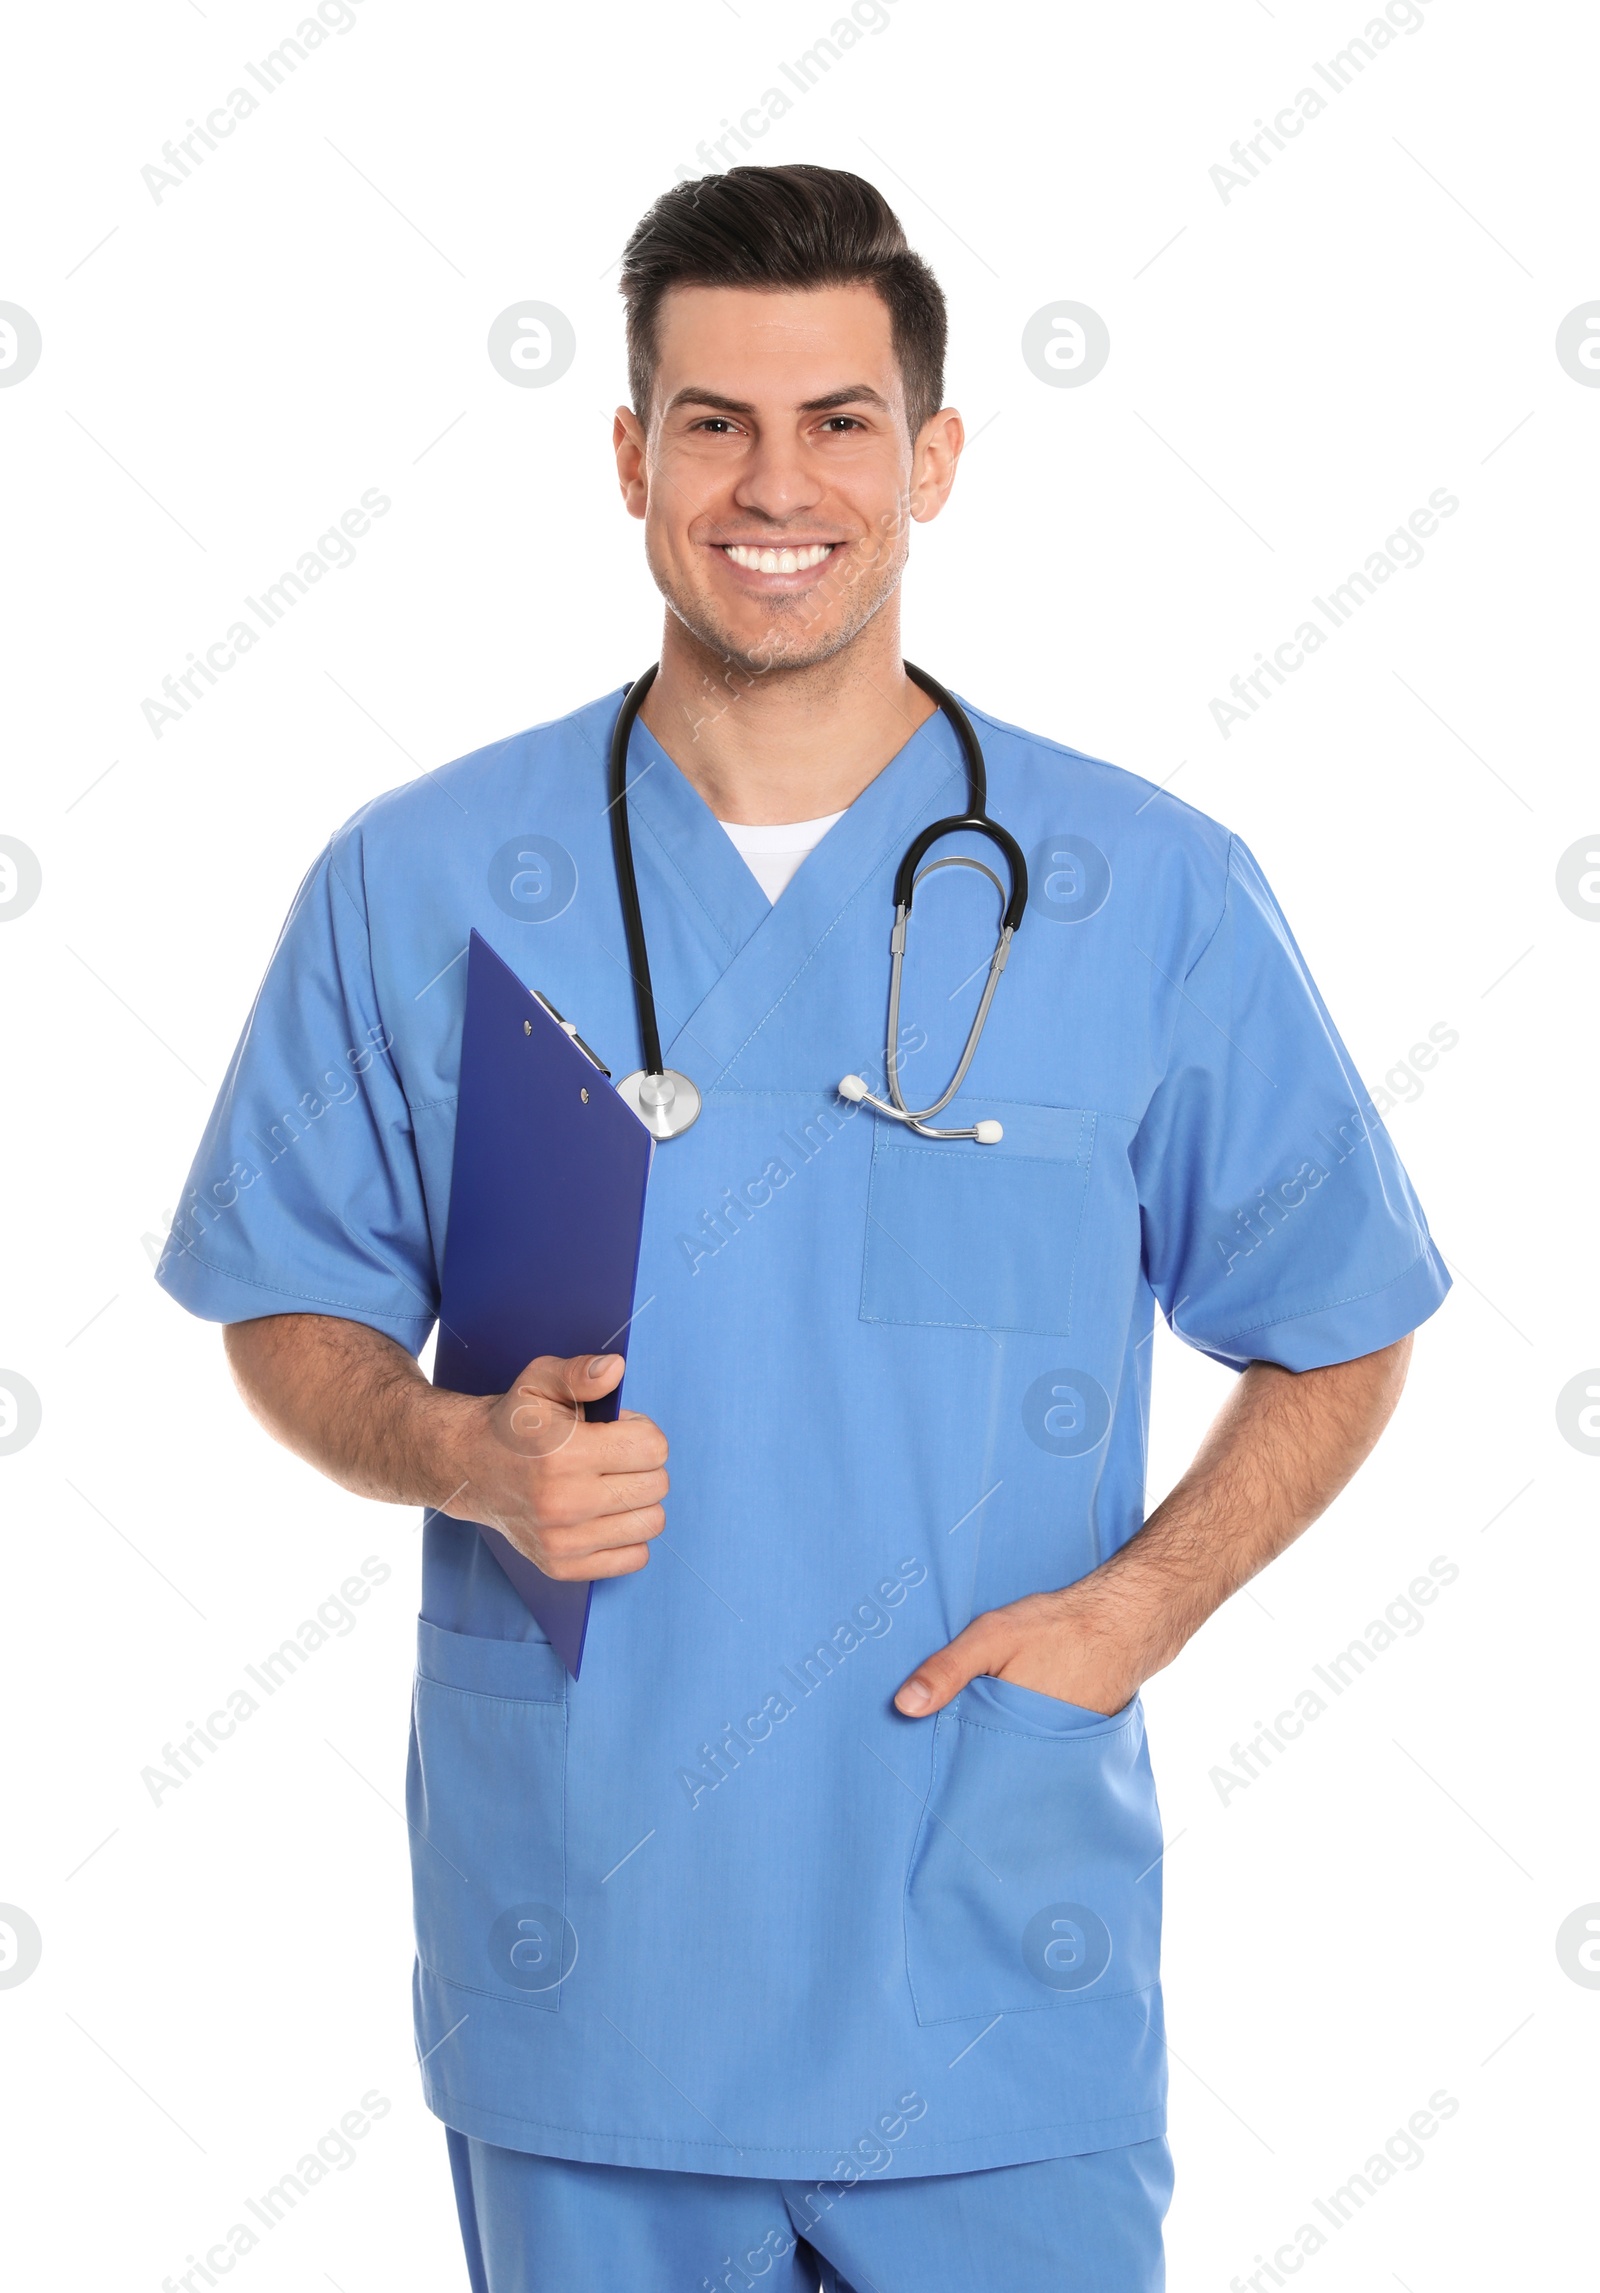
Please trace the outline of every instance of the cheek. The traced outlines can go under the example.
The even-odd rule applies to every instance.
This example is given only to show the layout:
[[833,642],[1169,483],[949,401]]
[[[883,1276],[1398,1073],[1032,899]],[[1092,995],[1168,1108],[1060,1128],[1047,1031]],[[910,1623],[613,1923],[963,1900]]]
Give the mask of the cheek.
[[[697,599],[703,612],[707,600],[725,595],[725,576],[709,549],[690,540],[682,519],[657,508],[654,494],[645,520],[644,545],[648,571],[660,593],[686,607]],[[714,716],[719,705],[713,688],[701,696],[703,707]]]

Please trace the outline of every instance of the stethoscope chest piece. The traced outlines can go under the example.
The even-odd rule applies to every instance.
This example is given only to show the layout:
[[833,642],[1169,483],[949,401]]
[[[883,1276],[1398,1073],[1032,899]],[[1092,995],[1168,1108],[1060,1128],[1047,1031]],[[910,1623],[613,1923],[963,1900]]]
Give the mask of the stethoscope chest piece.
[[642,1069],[623,1078],[616,1086],[617,1093],[658,1141],[680,1136],[694,1124],[703,1109],[699,1088],[683,1073],[668,1068],[653,1073]]

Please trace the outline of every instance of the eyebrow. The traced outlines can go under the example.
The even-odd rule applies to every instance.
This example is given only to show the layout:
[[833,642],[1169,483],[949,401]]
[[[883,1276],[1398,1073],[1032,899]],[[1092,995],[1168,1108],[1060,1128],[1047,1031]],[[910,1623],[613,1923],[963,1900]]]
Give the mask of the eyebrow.
[[[893,409],[885,398],[868,384],[846,386],[801,404],[797,411],[826,413],[854,405],[867,405],[892,415]],[[663,411],[669,414],[691,404],[720,412],[747,416],[756,413],[755,406],[700,386],[692,385],[678,390]]]

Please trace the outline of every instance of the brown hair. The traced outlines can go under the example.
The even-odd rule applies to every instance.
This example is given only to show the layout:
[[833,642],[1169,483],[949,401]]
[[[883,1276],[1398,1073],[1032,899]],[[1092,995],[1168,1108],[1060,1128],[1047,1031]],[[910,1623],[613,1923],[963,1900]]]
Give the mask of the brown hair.
[[930,267],[909,248],[901,223],[875,186],[853,173],[805,164],[740,167],[677,185],[657,199],[634,230],[623,255],[619,288],[626,302],[629,382],[634,412],[647,422],[658,357],[657,319],[663,295],[674,285],[689,284],[766,289],[806,289],[858,282],[873,287],[888,308],[911,437],[942,404],[947,325],[945,297]]

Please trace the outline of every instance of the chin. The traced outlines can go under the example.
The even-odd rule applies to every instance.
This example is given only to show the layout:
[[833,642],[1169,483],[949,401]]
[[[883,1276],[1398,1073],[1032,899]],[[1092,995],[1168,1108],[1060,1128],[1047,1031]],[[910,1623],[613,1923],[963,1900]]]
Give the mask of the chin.
[[693,638],[725,664],[754,677],[778,669],[801,669],[823,664],[839,655],[863,629],[894,590],[892,581],[870,600],[852,599],[846,611],[835,598],[824,616],[816,615],[816,591],[773,599],[759,618],[733,620],[714,601],[703,596],[687,597],[658,582],[670,608]]

